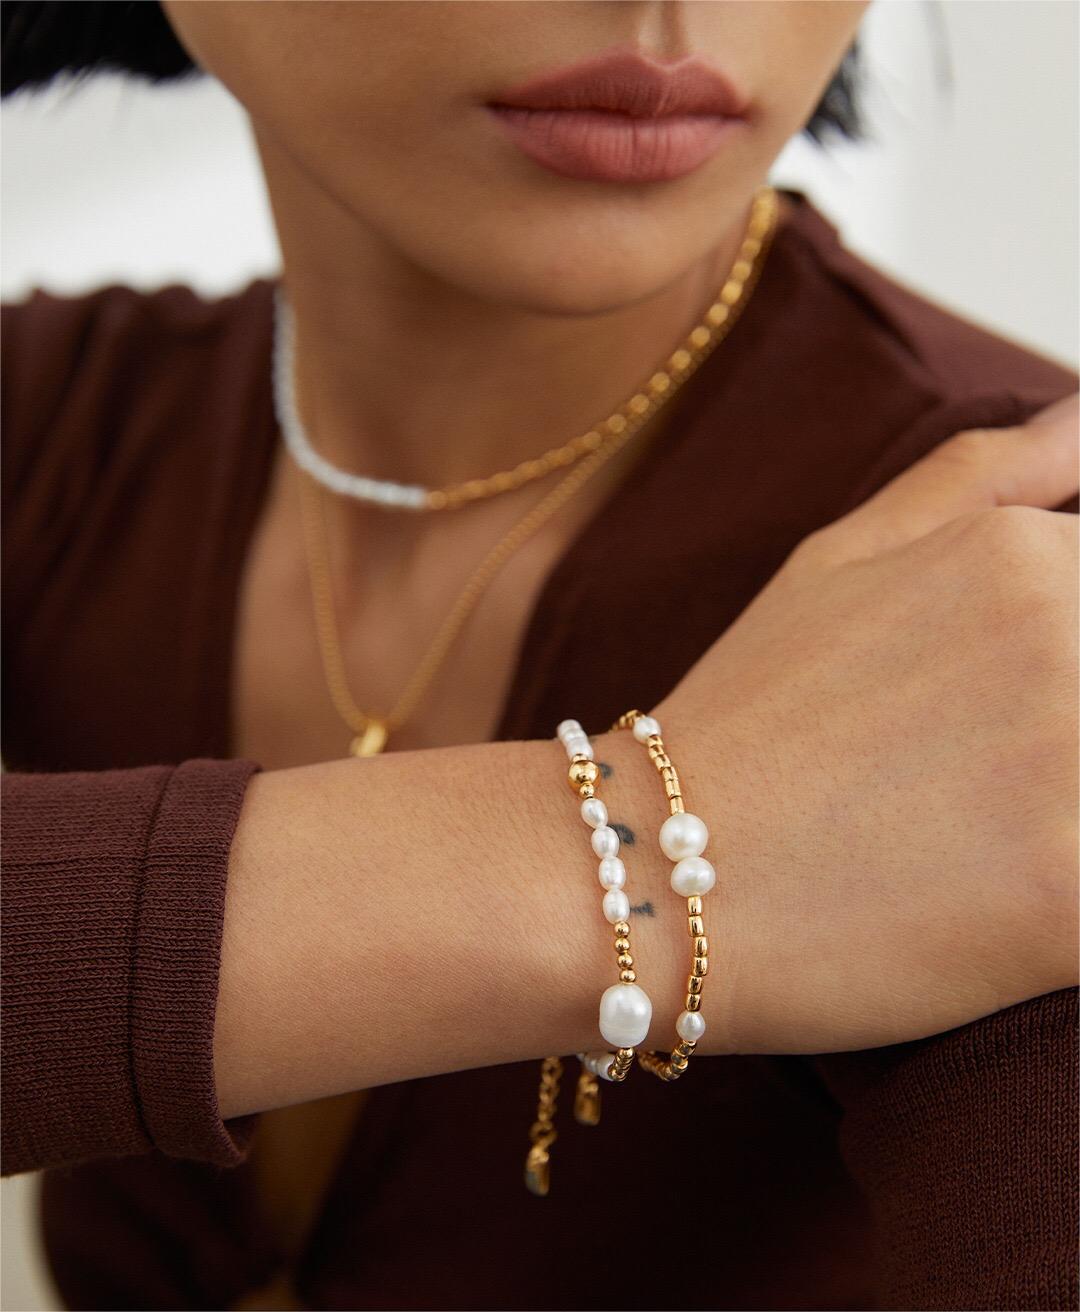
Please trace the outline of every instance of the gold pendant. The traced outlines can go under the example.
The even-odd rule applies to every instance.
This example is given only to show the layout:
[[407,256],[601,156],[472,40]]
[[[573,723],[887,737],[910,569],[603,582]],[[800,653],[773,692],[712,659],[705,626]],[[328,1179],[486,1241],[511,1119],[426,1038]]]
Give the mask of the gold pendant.
[[525,1185],[532,1194],[543,1197],[549,1193],[550,1185],[550,1158],[548,1149],[542,1145],[538,1144],[532,1147],[527,1156],[524,1175]]
[[598,1080],[588,1072],[582,1071],[578,1081],[574,1109],[575,1120],[583,1125],[597,1125],[600,1120],[600,1093]]
[[379,754],[383,749],[388,738],[389,730],[384,722],[373,718],[369,720],[362,734],[352,738],[349,749],[351,755],[361,757],[369,757]]

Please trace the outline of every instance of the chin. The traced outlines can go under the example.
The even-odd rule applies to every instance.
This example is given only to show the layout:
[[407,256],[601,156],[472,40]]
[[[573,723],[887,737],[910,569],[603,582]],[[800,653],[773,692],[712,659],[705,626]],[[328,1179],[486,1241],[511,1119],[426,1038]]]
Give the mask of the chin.
[[419,260],[435,278],[488,303],[541,314],[583,317],[613,312],[659,293],[685,273],[686,269],[709,248],[705,241],[699,250],[672,236],[659,236],[651,226],[631,242],[623,233],[620,241],[597,240],[594,234],[569,234],[554,240],[538,226],[528,238],[516,242],[506,227],[493,232],[472,251],[458,245],[452,250],[428,251],[426,259]]

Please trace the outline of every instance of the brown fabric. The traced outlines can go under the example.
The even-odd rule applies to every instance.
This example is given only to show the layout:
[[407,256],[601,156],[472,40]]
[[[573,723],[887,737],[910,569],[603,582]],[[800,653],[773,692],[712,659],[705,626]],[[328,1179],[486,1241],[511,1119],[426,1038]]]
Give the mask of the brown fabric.
[[[258,1117],[219,1121],[211,1079],[213,1017],[228,846],[252,762],[231,759],[227,717],[236,585],[276,444],[269,378],[272,283],[259,279],[234,296],[206,303],[182,286],[142,295],[115,285],[78,299],[36,295],[4,310],[4,652],[5,866],[3,1171],[44,1167],[43,1232],[53,1274],[70,1308],[222,1308],[273,1277],[279,1257],[260,1217],[249,1146]],[[1072,989],[1023,1004],[939,1037],[872,1052],[831,1056],[707,1059],[678,1086],[635,1080],[606,1104],[603,1133],[566,1125],[555,1193],[537,1201],[519,1183],[523,1129],[534,1093],[533,1064],[457,1074],[373,1091],[334,1176],[297,1272],[300,1296],[310,1308],[1075,1308],[1076,996]],[[604,506],[550,574],[529,624],[498,737],[545,737],[568,711],[593,724],[659,699],[748,603],[795,545],[960,427],[1010,424],[1076,386],[1072,374],[932,308],[849,255],[810,204],[794,197],[757,291],[736,331],[689,384],[681,431],[638,463],[634,480]],[[655,621],[643,629],[632,607],[598,616],[591,603],[601,582],[608,595],[647,594]],[[679,534],[674,548],[658,556],[638,528],[659,513]],[[607,677],[580,682],[569,649],[584,640]]]

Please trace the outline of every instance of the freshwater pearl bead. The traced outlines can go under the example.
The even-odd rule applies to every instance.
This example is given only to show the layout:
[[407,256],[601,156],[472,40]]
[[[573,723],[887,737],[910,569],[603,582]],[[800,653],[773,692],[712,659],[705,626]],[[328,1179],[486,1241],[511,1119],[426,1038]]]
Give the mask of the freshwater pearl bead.
[[584,821],[594,829],[607,825],[608,815],[605,803],[597,797],[584,799],[581,808],[581,814]]
[[683,1011],[676,1021],[676,1029],[679,1036],[683,1039],[690,1042],[697,1042],[704,1034],[706,1027],[704,1019],[699,1012]]
[[627,920],[630,910],[628,895],[620,888],[614,888],[605,893],[603,900],[603,912],[609,923],[613,924]]
[[578,1056],[587,1071],[605,1080],[611,1081],[609,1070],[615,1056],[610,1052],[602,1051],[595,1051]]
[[648,996],[638,984],[620,983],[607,988],[601,998],[599,1013],[599,1029],[605,1041],[617,1048],[636,1047],[644,1041],[647,1035],[652,1015],[652,1005]]
[[681,860],[673,867],[670,878],[671,886],[676,893],[685,897],[700,896],[708,892],[715,886],[716,880],[715,868],[708,860],[699,856],[691,856]]
[[584,732],[581,725],[578,721],[571,719],[565,719],[557,726],[556,735],[559,740],[565,742],[565,739],[570,736],[584,736]]
[[593,748],[587,737],[582,734],[575,734],[563,739],[567,755],[571,758],[575,755],[583,755],[593,758]]
[[598,870],[599,883],[606,889],[621,889],[625,884],[627,876],[625,866],[621,858],[617,857],[612,857],[601,860]]
[[636,720],[632,727],[632,734],[638,742],[645,743],[649,736],[660,734],[661,730],[659,723],[654,717],[644,716]]
[[601,858],[608,858],[617,856],[620,845],[619,834],[607,824],[594,829],[591,839],[591,843],[594,853]]
[[697,816],[690,813],[678,813],[670,816],[663,822],[659,832],[660,846],[666,856],[673,861],[679,861],[684,858],[699,856],[705,849],[708,839],[708,831],[704,822]]

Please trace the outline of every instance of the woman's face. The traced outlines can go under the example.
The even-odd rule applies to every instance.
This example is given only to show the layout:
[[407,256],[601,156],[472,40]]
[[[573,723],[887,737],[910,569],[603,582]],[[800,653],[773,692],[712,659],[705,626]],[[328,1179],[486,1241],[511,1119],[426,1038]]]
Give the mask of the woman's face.
[[[246,0],[164,0],[169,19],[193,57],[227,86],[249,112],[260,144],[328,200],[331,213],[352,217],[410,266],[495,303],[559,313],[594,313],[632,303],[667,286],[714,249],[743,215],[749,198],[786,140],[804,125],[850,42],[867,0],[697,0],[693,3],[611,0],[284,0],[256,5]],[[490,108],[504,93],[536,77],[603,53],[636,50],[662,63],[697,55],[729,84],[723,123],[698,121],[652,138],[657,122],[630,127],[623,113],[591,129],[579,110],[573,128],[566,109],[505,114]],[[705,157],[697,166],[682,147],[704,123]],[[641,134],[638,153],[627,143],[630,131]],[[556,159],[540,163],[530,143]]]

